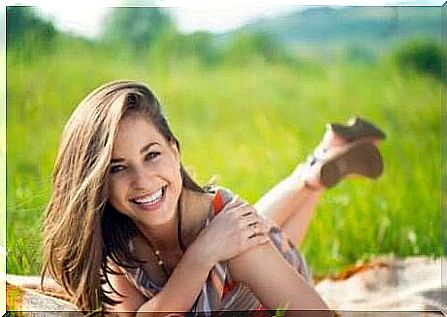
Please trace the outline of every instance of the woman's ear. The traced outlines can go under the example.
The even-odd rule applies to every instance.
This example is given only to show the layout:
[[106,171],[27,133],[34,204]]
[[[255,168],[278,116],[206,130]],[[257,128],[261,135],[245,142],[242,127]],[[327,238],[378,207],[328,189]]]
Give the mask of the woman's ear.
[[174,141],[170,141],[169,143],[172,150],[177,160],[180,161],[180,150],[179,152],[178,144]]

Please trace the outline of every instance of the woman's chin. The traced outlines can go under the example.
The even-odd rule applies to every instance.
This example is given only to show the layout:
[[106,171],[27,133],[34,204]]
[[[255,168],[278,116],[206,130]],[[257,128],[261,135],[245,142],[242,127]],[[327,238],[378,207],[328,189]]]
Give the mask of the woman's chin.
[[148,227],[157,227],[165,225],[169,223],[175,219],[177,204],[168,204],[167,201],[162,200],[150,206],[141,205],[134,209],[136,218],[135,220],[143,224]]

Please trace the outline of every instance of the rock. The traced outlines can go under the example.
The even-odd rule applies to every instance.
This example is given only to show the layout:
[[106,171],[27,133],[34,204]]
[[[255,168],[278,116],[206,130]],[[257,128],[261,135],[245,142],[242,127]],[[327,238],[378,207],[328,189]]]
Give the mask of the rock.
[[20,311],[22,316],[45,316],[54,317],[58,316],[71,317],[79,317],[83,315],[76,309],[76,307],[69,302],[56,297],[57,295],[49,296],[38,292],[38,291],[27,288],[18,287],[7,283],[6,287],[7,297],[7,311]]

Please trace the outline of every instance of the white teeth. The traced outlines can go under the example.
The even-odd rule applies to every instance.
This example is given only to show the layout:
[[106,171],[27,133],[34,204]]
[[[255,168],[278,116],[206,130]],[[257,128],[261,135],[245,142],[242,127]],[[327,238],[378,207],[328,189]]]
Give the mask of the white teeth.
[[136,199],[134,199],[135,203],[140,204],[152,204],[156,203],[162,196],[163,194],[163,190],[162,188],[152,195]]

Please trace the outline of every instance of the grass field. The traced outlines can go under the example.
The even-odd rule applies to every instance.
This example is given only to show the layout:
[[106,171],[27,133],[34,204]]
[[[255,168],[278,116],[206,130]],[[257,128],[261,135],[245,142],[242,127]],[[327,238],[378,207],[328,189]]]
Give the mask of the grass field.
[[368,66],[343,62],[327,65],[309,61],[293,66],[283,64],[269,65],[257,59],[242,66],[203,67],[193,60],[159,64],[143,58],[141,62],[129,58],[117,59],[101,50],[72,47],[59,49],[51,55],[23,59],[9,50],[7,69],[7,272],[19,274],[37,274],[40,268],[41,216],[49,197],[51,172],[62,128],[75,106],[90,90],[107,81],[118,79],[134,79],[143,81],[153,88],[164,105],[170,121],[181,142],[184,164],[203,185],[213,176],[217,176],[219,185],[228,187],[252,203],[273,185],[287,175],[317,145],[328,121],[344,121],[355,113],[377,122],[388,133],[388,140],[381,145],[385,166],[384,176],[375,182],[360,179],[346,180],[323,196],[302,249],[313,272],[319,275],[331,274],[357,261],[381,254],[410,255],[440,255],[442,251],[440,236],[440,111],[442,84],[430,77],[411,73],[403,75],[384,63]]

